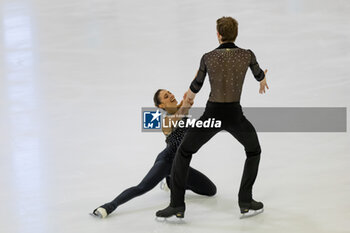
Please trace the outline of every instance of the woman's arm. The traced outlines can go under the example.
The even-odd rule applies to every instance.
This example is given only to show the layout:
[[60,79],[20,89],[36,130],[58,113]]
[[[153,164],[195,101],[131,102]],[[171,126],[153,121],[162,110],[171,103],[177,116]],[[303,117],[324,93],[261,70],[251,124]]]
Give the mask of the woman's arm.
[[171,116],[171,121],[176,122],[179,120],[180,120],[186,115],[188,115],[189,110],[193,104],[194,103],[193,99],[194,101],[195,94],[189,89],[184,95],[181,107],[178,110],[175,114]]
[[191,91],[191,89],[189,89],[184,95],[183,99],[183,103],[181,107],[179,109],[175,114],[176,115],[187,115],[189,111],[189,110],[193,104],[194,103],[194,99],[196,94]]

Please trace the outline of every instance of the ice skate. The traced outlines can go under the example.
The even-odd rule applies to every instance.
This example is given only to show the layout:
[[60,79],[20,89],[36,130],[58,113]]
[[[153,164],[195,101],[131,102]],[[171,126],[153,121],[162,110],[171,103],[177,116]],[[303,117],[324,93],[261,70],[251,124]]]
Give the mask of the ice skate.
[[96,209],[91,213],[89,214],[95,217],[102,218],[106,218],[108,215],[106,209],[105,209],[101,207],[100,207]]
[[250,203],[240,202],[239,203],[241,215],[241,219],[249,217],[255,216],[263,212],[264,210],[263,208],[264,206],[262,202],[257,202],[254,200],[253,199]]
[[174,207],[168,206],[168,207],[162,210],[157,211],[156,213],[156,217],[163,218],[170,218],[168,217],[176,216],[178,218],[184,218],[185,206],[178,207]]

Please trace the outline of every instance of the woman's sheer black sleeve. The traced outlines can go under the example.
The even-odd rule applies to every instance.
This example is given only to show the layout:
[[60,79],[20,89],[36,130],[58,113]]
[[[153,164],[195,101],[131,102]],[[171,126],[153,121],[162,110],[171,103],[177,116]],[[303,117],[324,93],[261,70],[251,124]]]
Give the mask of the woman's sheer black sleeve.
[[254,53],[250,50],[247,51],[249,51],[251,55],[251,59],[250,64],[249,66],[254,76],[257,81],[260,81],[264,79],[265,75],[263,71],[260,67],[257,61]]
[[200,66],[196,76],[192,82],[190,86],[191,91],[194,93],[198,93],[200,90],[204,82],[205,76],[206,78],[207,69],[205,64],[204,57],[206,55],[203,55],[200,62]]

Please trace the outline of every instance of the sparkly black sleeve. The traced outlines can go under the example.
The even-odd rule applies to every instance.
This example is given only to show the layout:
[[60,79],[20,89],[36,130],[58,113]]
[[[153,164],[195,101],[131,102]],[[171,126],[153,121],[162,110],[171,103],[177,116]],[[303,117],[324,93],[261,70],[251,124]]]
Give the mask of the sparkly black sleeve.
[[264,79],[265,75],[262,69],[260,68],[255,56],[255,55],[251,50],[247,50],[249,51],[251,55],[251,59],[250,64],[249,66],[254,76],[257,81],[260,81]]
[[205,55],[203,55],[200,62],[200,66],[196,76],[192,82],[190,86],[190,88],[193,93],[198,93],[200,90],[204,82],[204,81],[207,71],[205,63],[204,58]]

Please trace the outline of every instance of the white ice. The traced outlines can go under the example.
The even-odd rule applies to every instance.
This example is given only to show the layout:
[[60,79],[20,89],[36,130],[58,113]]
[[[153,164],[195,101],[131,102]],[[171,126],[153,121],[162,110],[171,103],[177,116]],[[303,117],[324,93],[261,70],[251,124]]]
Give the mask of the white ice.
[[[157,154],[165,147],[164,136],[159,133],[141,133],[141,107],[151,107],[154,92],[159,88],[168,88],[180,99],[189,86],[198,68],[201,55],[218,46],[215,28],[215,20],[222,16],[234,16],[239,22],[239,35],[235,44],[254,51],[262,68],[269,70],[267,78],[270,89],[264,96],[258,93],[258,84],[248,70],[241,101],[244,107],[350,107],[350,82],[349,78],[350,46],[350,1],[331,0],[201,1],[185,1],[157,0],[148,1],[92,0],[0,0],[0,233],[133,232],[250,232],[289,233],[301,232],[334,233],[349,232],[350,206],[350,138],[348,133],[258,133],[263,151],[259,173],[254,190],[255,199],[264,201],[266,207],[264,213],[249,219],[240,219],[237,196],[245,156],[242,146],[227,133],[219,133],[194,156],[192,165],[210,177],[217,184],[218,194],[213,198],[200,197],[188,191],[186,198],[187,210],[184,222],[155,222],[155,212],[169,204],[169,194],[158,188],[121,206],[106,220],[95,219],[87,214],[95,208],[112,199],[124,189],[138,183],[152,165]],[[204,106],[209,94],[209,83],[207,79],[204,86],[196,98],[195,107]]]

